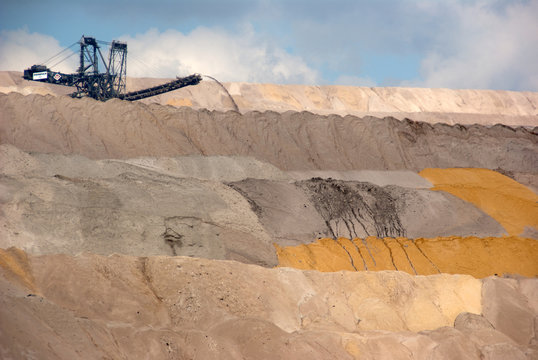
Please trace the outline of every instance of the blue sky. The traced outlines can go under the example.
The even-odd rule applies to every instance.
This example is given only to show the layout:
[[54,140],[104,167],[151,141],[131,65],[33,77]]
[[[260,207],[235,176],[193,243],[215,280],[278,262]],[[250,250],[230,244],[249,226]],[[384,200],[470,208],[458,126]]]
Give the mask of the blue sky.
[[[538,91],[538,0],[354,0],[281,0],[234,0],[230,1],[200,0],[61,1],[3,0],[0,4],[0,70],[20,70],[46,59],[75,42],[84,34],[108,41],[119,39],[129,42],[128,76],[164,77],[183,76],[195,72],[214,76],[223,81],[312,84],[324,85],[395,86],[490,89]],[[55,70],[74,71],[77,57],[73,56],[65,63],[59,64]]]

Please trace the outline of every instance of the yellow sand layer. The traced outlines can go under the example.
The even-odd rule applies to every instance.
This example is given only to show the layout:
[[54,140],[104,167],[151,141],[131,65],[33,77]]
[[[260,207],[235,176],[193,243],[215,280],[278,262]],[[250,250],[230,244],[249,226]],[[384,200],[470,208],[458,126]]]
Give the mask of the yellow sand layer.
[[500,223],[510,235],[521,235],[527,226],[538,228],[538,196],[530,189],[510,178],[492,170],[484,169],[462,168],[436,169],[428,168],[418,173],[435,185],[431,190],[441,190],[449,193],[475,205]]
[[405,238],[383,238],[369,237],[365,239],[352,239],[340,238],[336,240],[324,238],[311,244],[286,247],[275,246],[280,266],[309,270],[316,270],[326,272],[346,270],[353,271],[401,270],[411,274],[426,275],[441,273],[458,274],[466,274],[481,278],[493,275],[516,274],[532,277],[538,276],[538,240],[514,236],[506,237],[453,237],[421,238],[413,240]]
[[28,288],[28,289],[35,290],[35,282],[26,253],[22,250],[13,247],[6,250],[0,249],[0,269],[4,271],[7,277],[12,277]]
[[175,107],[187,106],[192,107],[193,105],[191,100],[187,98],[171,98],[173,99],[169,99],[166,103],[166,105],[177,106]]

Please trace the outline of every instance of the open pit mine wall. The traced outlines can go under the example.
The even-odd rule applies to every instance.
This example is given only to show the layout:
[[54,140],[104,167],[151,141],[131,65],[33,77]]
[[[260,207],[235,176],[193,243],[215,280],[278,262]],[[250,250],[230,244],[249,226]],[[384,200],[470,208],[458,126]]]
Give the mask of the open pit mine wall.
[[77,154],[96,159],[148,156],[211,155],[234,155],[249,156],[274,165],[283,170],[350,170],[371,169],[388,170],[407,169],[419,171],[425,168],[468,167],[486,168],[517,172],[534,173],[538,162],[537,143],[537,132],[522,127],[512,128],[500,124],[492,127],[436,124],[397,120],[392,118],[321,116],[306,112],[297,113],[253,112],[242,114],[235,112],[218,112],[132,103],[114,100],[103,103],[90,99],[76,99],[35,95],[25,96],[13,93],[0,96],[0,142],[14,145],[22,150],[62,154]]
[[[112,101],[101,103],[88,99],[16,94],[0,95],[0,249],[0,302],[0,356],[49,359],[136,357],[202,359],[252,358],[259,359],[428,359],[537,359],[538,281],[520,276],[537,276],[537,195],[518,181],[536,190],[537,137],[535,95],[505,92],[467,92],[477,98],[454,91],[456,105],[435,91],[424,90],[421,100],[405,90],[353,89],[327,98],[327,88],[262,86],[224,84],[244,110],[249,106],[282,111],[300,97],[297,108],[319,107],[311,112],[223,112]],[[387,104],[405,100],[397,109],[401,113],[411,102],[424,101],[421,115],[436,123],[433,111],[461,111],[456,119],[483,123],[471,126],[430,124],[384,118],[312,114],[355,101],[359,109],[393,111]],[[199,107],[198,101],[215,101],[216,108],[225,109],[230,98],[207,82],[184,93],[170,93],[170,103]],[[489,126],[506,116],[527,127]],[[443,113],[444,122],[455,122],[454,114]],[[254,103],[255,90],[266,105]]]

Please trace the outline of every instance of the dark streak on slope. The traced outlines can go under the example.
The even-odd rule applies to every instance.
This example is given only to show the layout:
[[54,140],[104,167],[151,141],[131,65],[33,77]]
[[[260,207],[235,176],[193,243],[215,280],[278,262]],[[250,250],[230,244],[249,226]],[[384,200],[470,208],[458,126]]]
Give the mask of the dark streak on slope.
[[163,300],[163,298],[158,295],[156,290],[154,286],[153,285],[152,280],[149,274],[148,273],[148,264],[149,258],[147,257],[141,257],[138,259],[138,266],[141,272],[142,277],[151,294],[155,297],[155,298],[160,304]]
[[439,273],[441,273],[440,269],[437,266],[424,252],[419,246],[419,245],[415,240],[414,243],[416,247],[420,252],[428,261],[437,271]]
[[351,254],[347,248],[338,240],[335,240],[337,243],[347,254],[351,265],[355,271],[358,271],[357,267],[355,266],[353,258]]
[[382,242],[387,249],[388,250],[391,262],[395,270],[399,270],[396,265],[394,259],[393,252],[392,254],[392,249],[388,245],[385,239],[381,239]]
[[239,186],[238,185],[233,183],[229,183],[228,186],[229,186],[233,189],[239,193],[246,199],[250,206],[252,211],[259,217],[262,215],[262,211],[263,211],[262,207],[257,204],[249,195],[248,193]]
[[366,239],[362,238],[360,239],[363,244],[366,248],[370,257],[374,264],[374,266],[378,266],[377,265],[375,258],[372,253],[368,244],[368,241]]
[[419,275],[418,274],[406,250],[404,245],[403,245],[399,239],[395,239],[400,246],[402,250],[405,255],[408,262],[413,270],[415,274],[415,275]]
[[306,191],[315,207],[329,227],[334,237],[361,238],[367,236],[390,237],[406,236],[394,204],[394,200],[389,193],[381,187],[368,183],[342,181],[330,179],[313,178],[295,183]]
[[368,271],[368,267],[363,255],[360,249],[355,242],[355,239],[351,239],[351,241],[355,247],[357,252],[360,256],[363,263],[364,270]]

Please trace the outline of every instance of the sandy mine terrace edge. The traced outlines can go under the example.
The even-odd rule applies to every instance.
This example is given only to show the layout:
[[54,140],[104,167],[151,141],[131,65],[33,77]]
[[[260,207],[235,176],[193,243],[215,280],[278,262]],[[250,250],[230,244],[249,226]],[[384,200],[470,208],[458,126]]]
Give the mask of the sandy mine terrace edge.
[[[242,113],[267,110],[279,112],[294,111],[307,111],[323,115],[337,114],[343,115],[386,117],[391,116],[401,120],[408,118],[418,121],[434,123],[492,125],[498,123],[514,126],[538,127],[538,92],[523,92],[488,90],[466,90],[411,88],[330,86],[286,85],[241,83],[224,83],[227,93],[216,82],[206,80],[200,84],[143,100],[147,104],[154,103],[176,106],[187,106],[197,109],[206,109],[226,111],[235,109],[230,95]],[[18,72],[0,72],[0,93],[18,92],[26,95],[33,94],[43,94],[64,95],[70,93],[71,88],[23,80]],[[128,88],[138,89],[156,85],[165,82],[170,79],[128,78],[127,82]]]
[[[390,187],[384,189],[372,184],[310,179],[306,185],[315,185],[314,201],[295,183],[282,178],[284,173],[265,163],[242,157],[231,158],[191,156],[184,158],[145,158],[135,161],[90,160],[79,156],[29,154],[9,145],[0,145],[0,153],[8,159],[0,163],[0,168],[5,175],[0,180],[0,185],[5,194],[0,229],[0,247],[17,246],[35,254],[92,252],[105,255],[113,253],[136,255],[183,255],[219,259],[228,259],[271,266],[278,264],[273,242],[282,247],[311,242],[320,237],[360,237],[374,235],[379,237],[396,236],[411,238],[460,235],[482,237],[502,236],[505,232],[499,224],[472,204],[445,193],[421,188],[426,180],[412,172],[357,171],[350,173],[353,178],[367,175],[371,181],[386,184],[386,176],[403,178],[411,188]],[[480,174],[486,183],[489,177],[511,183],[510,179],[495,172],[466,169],[471,174]],[[381,208],[381,212],[352,217],[345,215],[360,212],[361,208]],[[209,181],[182,177],[194,168],[197,177],[217,179]],[[508,268],[487,272],[480,276],[519,271]],[[341,172],[305,172],[311,175],[339,175]],[[346,229],[360,230],[363,225],[365,234],[349,234]],[[251,178],[230,183],[231,175]],[[271,179],[251,179],[257,173],[263,173]],[[405,260],[404,266],[386,267],[382,269],[406,269]],[[375,233],[379,230],[391,230],[390,234]],[[520,189],[516,184],[505,189]],[[452,270],[447,272],[465,272],[469,270]],[[229,168],[237,169],[230,175]],[[214,166],[220,163],[224,168]]]

